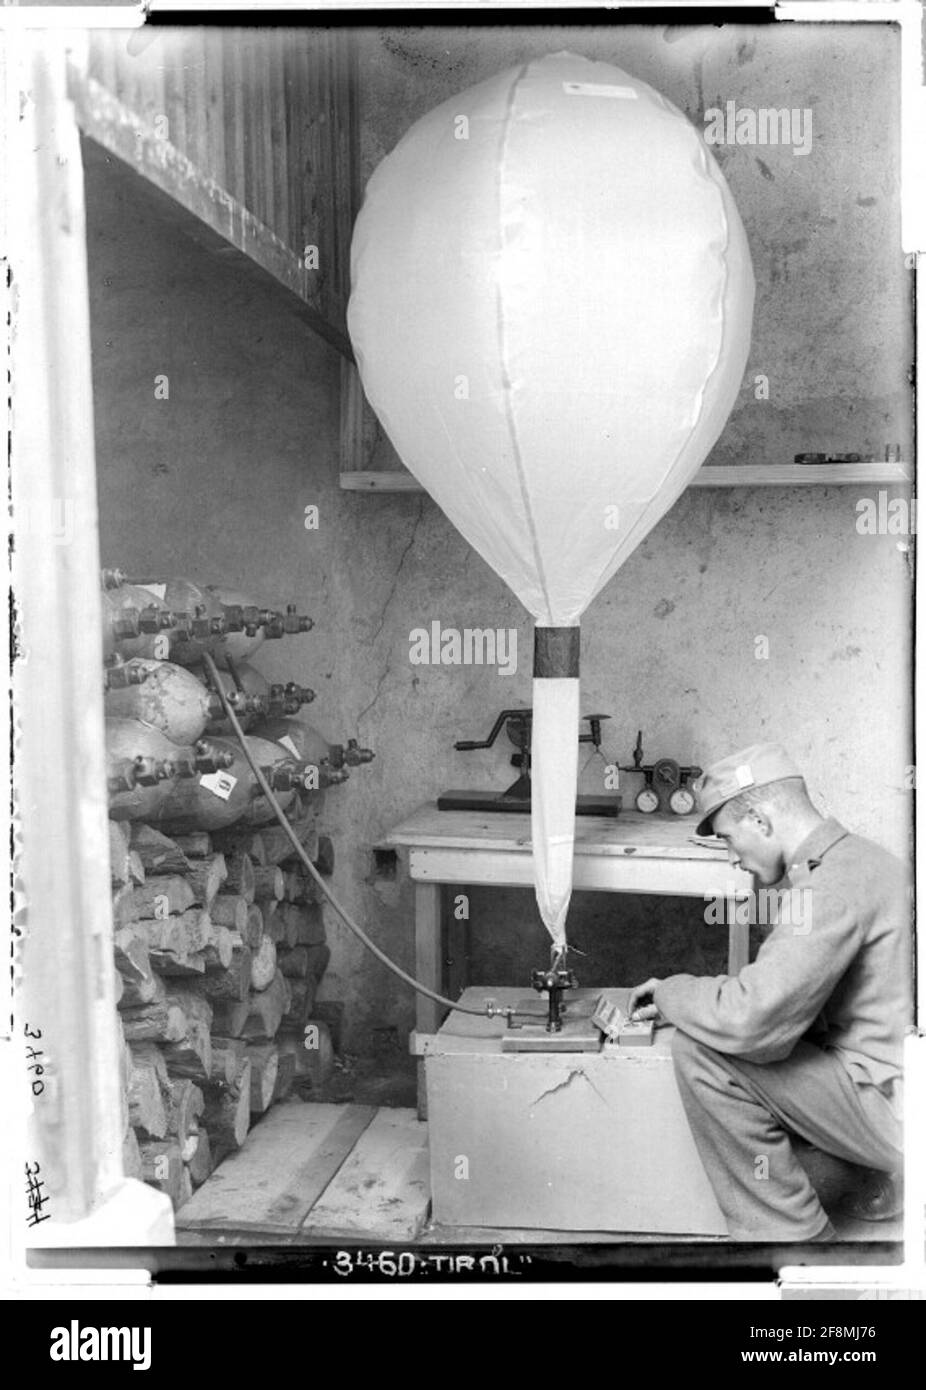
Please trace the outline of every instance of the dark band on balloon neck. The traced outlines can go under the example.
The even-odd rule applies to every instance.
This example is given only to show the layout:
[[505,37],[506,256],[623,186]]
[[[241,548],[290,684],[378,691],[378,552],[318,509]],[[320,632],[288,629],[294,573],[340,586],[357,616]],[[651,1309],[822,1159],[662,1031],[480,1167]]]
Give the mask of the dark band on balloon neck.
[[534,627],[534,678],[579,678],[580,627]]

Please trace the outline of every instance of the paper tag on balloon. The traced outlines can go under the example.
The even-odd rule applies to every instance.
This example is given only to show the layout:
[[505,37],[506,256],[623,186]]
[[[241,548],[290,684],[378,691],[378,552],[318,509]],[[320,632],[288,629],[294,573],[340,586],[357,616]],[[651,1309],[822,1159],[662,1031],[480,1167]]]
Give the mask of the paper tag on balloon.
[[221,799],[227,800],[236,784],[237,778],[222,770],[213,773],[201,775],[199,781],[200,785]]
[[162,583],[155,583],[153,584],[147,584],[136,586],[146,590],[159,600],[164,600],[166,592],[166,584]]
[[568,95],[593,96],[620,99],[637,99],[638,95],[637,91],[632,88],[607,84],[572,82],[563,82],[563,91]]
[[292,739],[289,735],[285,735],[276,741],[283,747],[292,754],[294,758],[298,759],[299,755],[298,751]]

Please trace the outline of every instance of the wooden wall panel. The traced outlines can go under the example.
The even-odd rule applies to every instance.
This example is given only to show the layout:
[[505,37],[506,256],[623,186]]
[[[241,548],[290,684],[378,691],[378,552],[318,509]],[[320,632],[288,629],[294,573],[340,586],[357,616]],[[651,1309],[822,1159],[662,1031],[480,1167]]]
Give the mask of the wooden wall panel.
[[[357,205],[355,154],[357,131],[355,59],[349,30],[190,28],[138,34],[127,31],[92,31],[86,69],[73,60],[68,79],[82,130],[131,165],[295,291],[324,318],[333,331],[328,338],[350,357],[344,324],[348,291],[350,233]],[[319,270],[305,267],[304,250],[313,243],[319,247]]]
[[225,97],[222,34],[214,29],[204,31],[204,103],[206,134],[207,167],[213,171],[213,176],[235,197],[227,158],[225,136]]
[[271,117],[271,72],[270,53],[274,40],[273,35],[265,32],[255,37],[254,50],[256,62],[255,80],[251,96],[251,120],[256,122],[256,184],[258,205],[253,209],[264,225],[273,227],[273,190],[277,176],[288,177],[288,170],[277,171],[275,167],[275,153],[272,142]]
[[284,32],[274,32],[269,41],[269,80],[268,84],[271,167],[275,174],[272,191],[272,206],[268,208],[268,220],[280,236],[290,244],[291,232],[289,221],[289,188],[292,172],[289,166],[285,108],[286,93],[283,51],[292,41],[292,36]]
[[194,28],[184,31],[182,54],[183,84],[183,109],[185,138],[184,151],[195,166],[220,181],[217,170],[210,164],[206,136],[206,111],[204,69],[205,65],[203,30]]
[[[168,142],[185,155],[188,148],[184,97],[185,85],[185,76],[182,49],[175,44],[169,58],[165,52],[164,74],[165,94],[165,113],[167,117]],[[109,34],[100,34],[100,40],[105,43],[109,39]],[[103,86],[109,89],[109,84],[104,79]]]
[[227,36],[223,36],[220,47],[222,59],[224,104],[223,113],[226,160],[226,185],[233,198],[245,206],[245,171],[246,151],[244,69],[240,30],[234,30]]
[[281,60],[284,97],[283,106],[284,132],[287,154],[287,166],[289,170],[287,210],[287,242],[297,251],[300,244],[300,228],[301,194],[303,183],[300,154],[301,113],[305,97],[299,77],[298,59],[299,47],[287,42],[282,48]]

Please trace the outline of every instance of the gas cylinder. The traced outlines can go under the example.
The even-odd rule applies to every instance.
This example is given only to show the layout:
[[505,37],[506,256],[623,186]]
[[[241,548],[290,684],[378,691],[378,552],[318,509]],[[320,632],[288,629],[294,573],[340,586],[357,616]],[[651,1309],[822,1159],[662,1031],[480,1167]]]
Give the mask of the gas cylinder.
[[[209,746],[229,756],[228,765],[216,776],[207,775],[173,784],[156,813],[157,823],[178,833],[196,829],[215,830],[240,822],[254,825],[263,824],[275,819],[274,811],[263,794],[236,739],[209,738]],[[298,787],[315,787],[318,778],[317,769],[292,757],[287,750],[272,742],[246,736],[247,745],[267,778],[283,810],[293,805]]]
[[[204,651],[210,650],[227,630],[227,621],[221,605],[214,602],[202,587],[187,579],[158,580],[145,577],[136,580],[136,586],[151,596],[151,600],[176,613],[186,615],[185,620],[166,630],[169,641],[169,659],[176,664],[187,666],[200,662]],[[120,642],[120,650],[126,655],[149,655],[139,650],[132,638]]]
[[327,779],[322,785],[329,785],[346,780],[349,776],[348,767],[370,762],[375,755],[371,750],[359,747],[356,739],[350,739],[346,745],[330,743],[317,728],[300,719],[284,717],[271,717],[257,722],[253,729],[257,736],[274,740],[294,755],[322,768]]
[[104,693],[142,684],[147,680],[149,673],[146,669],[124,661],[115,654],[104,662]]
[[[159,579],[144,575],[126,581],[121,571],[104,571],[103,584],[120,581],[113,594],[134,589],[150,596],[150,601],[186,617],[176,630],[168,628],[169,660],[187,667],[201,663],[204,652],[210,652],[221,664],[228,655],[233,660],[244,659],[261,644],[265,637],[278,637],[309,630],[313,624],[309,617],[297,614],[294,605],[288,605],[285,612],[260,607],[248,596],[220,586],[201,586],[186,578]],[[128,632],[120,641],[119,648],[125,656],[152,655],[149,649],[141,650],[139,636]]]
[[200,773],[219,772],[229,761],[225,752],[202,740],[187,748],[176,745],[159,730],[137,719],[125,718],[106,718],[107,775],[109,798],[109,814],[112,819],[153,819],[175,782],[196,778]]
[[228,633],[243,633],[247,636],[254,636],[260,628],[277,623],[283,615],[278,610],[261,608],[248,597],[220,586],[210,585],[205,587],[210,599],[218,603],[225,616]]
[[228,610],[235,614],[241,608],[253,616],[255,611],[261,615],[260,624],[248,623],[239,630],[229,632],[213,646],[212,653],[217,663],[223,666],[229,657],[233,663],[246,660],[260,647],[265,639],[278,639],[285,636],[309,631],[314,624],[312,618],[297,613],[294,605],[287,605],[285,612],[273,610],[256,610],[248,597],[236,591],[220,586],[209,586],[209,592],[223,607],[223,611]]
[[147,590],[124,583],[116,587],[103,588],[101,594],[103,629],[103,655],[105,660],[118,651],[123,656],[140,654],[138,646],[149,648],[152,642],[163,636],[167,629],[184,624],[186,613],[173,613]]
[[140,817],[155,810],[165,793],[164,783],[176,774],[171,760],[152,751],[152,743],[148,736],[150,731],[135,721],[123,720],[106,720],[107,785],[110,818],[118,820]]
[[[220,670],[221,686],[230,697],[248,696],[256,701],[251,712],[244,715],[233,702],[233,706],[243,728],[247,729],[259,718],[296,714],[303,704],[314,700],[315,692],[292,681],[271,684],[261,673],[247,663],[233,662],[234,672]],[[221,709],[216,718],[211,719],[207,727],[209,732],[224,733],[232,732],[230,725]],[[208,678],[202,668],[195,668],[197,676],[205,682]]]
[[201,586],[186,578],[154,579],[147,577],[136,580],[169,607],[189,612],[192,616],[192,631],[188,634],[171,634],[170,660],[189,667],[200,663],[204,652],[209,651],[218,661],[228,655],[233,659],[243,659],[259,646],[265,635],[280,637],[290,632],[307,631],[312,625],[311,619],[297,615],[291,605],[285,612],[261,607],[248,596],[219,586]]
[[[176,744],[190,744],[200,738],[207,726],[224,714],[219,695],[202,683],[192,671],[170,662],[134,658],[126,663],[125,669],[144,677],[143,682],[109,690],[105,698],[105,713],[118,718],[136,718],[160,730]],[[244,693],[235,687],[228,694],[232,706],[241,717],[252,719],[262,712],[264,707],[261,696]]]
[[293,814],[300,815],[311,805],[320,801],[322,792],[330,786],[342,783],[350,778],[346,767],[334,768],[331,759],[331,747],[318,730],[301,721],[283,717],[258,719],[253,727],[253,735],[277,743],[288,754],[316,769],[315,786],[301,788],[297,794],[299,807]]

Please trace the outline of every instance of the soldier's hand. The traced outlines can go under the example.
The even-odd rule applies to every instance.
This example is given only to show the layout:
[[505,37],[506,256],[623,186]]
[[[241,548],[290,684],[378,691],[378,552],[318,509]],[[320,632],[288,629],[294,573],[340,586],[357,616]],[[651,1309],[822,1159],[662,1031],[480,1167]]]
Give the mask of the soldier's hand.
[[658,978],[652,977],[631,990],[628,1002],[628,1017],[630,1021],[637,1021],[658,1020],[660,1017],[658,1009],[653,1001],[653,995],[655,990],[661,982]]

